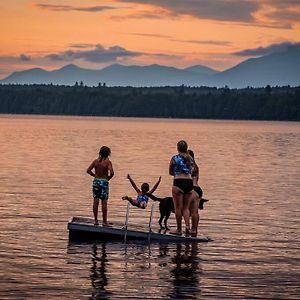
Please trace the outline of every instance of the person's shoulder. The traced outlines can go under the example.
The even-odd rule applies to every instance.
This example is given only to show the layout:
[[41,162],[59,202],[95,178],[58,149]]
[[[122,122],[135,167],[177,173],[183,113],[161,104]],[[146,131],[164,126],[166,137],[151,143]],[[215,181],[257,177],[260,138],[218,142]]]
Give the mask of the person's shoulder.
[[180,154],[176,154],[172,156],[172,160],[176,161],[176,158],[177,160],[180,156]]
[[94,162],[95,165],[101,163],[101,161],[99,157],[95,159]]
[[170,160],[170,164],[174,164],[176,160],[176,155],[173,155]]

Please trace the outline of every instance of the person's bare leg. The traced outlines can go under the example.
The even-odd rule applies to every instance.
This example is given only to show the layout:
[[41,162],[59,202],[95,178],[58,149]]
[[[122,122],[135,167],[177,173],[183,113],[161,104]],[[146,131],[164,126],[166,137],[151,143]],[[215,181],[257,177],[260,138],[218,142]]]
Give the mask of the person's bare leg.
[[186,233],[190,233],[190,203],[192,199],[192,193],[188,193],[190,194],[184,194],[183,197],[183,209],[182,207],[184,221],[185,223]]
[[133,206],[139,207],[139,205],[137,201],[137,200],[127,196],[123,196],[122,199],[122,200],[126,200],[130,202]]
[[192,195],[192,199],[190,204],[190,208],[191,226],[191,234],[197,234],[198,225],[199,221],[199,213],[198,211],[199,207],[199,203],[200,199],[198,195],[193,190]]
[[182,233],[182,218],[183,200],[183,194],[181,190],[177,187],[173,186],[172,189],[172,193],[174,206],[176,222],[177,228],[175,232],[171,232],[171,233],[180,234]]
[[141,209],[145,209],[147,207],[147,203],[146,202],[142,202],[137,206],[141,208]]
[[102,224],[104,225],[108,225],[107,218],[107,200],[101,200],[102,208],[102,221],[103,219]]
[[98,225],[98,214],[99,200],[98,198],[94,198],[93,208],[94,220],[94,224],[97,225]]

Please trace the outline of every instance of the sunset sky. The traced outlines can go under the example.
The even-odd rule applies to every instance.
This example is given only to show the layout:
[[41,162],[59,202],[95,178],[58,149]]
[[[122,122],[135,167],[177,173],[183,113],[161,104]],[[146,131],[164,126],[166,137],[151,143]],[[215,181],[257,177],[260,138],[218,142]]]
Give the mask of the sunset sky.
[[200,64],[220,70],[230,67],[250,57],[260,56],[300,42],[300,0],[148,0],[71,0],[52,0],[48,1],[38,0],[12,0],[0,2],[1,47],[0,52],[0,79],[14,71],[38,67],[49,70],[56,69],[70,63],[83,67],[98,69],[113,63],[143,65],[156,63],[180,68]]

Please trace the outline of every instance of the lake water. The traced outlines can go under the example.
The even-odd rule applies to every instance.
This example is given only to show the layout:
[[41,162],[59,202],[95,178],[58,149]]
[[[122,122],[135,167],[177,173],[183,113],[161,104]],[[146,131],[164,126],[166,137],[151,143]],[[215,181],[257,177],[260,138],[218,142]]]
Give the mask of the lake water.
[[[0,244],[0,299],[241,299],[300,299],[300,203],[300,124],[289,122],[259,122],[178,120],[66,117],[19,116],[0,116],[0,123]],[[161,174],[162,181],[155,195],[166,196],[171,194],[172,179],[168,174],[168,166],[171,156],[176,153],[176,142],[184,138],[194,151],[201,173],[201,183],[205,197],[210,200],[201,213],[199,231],[214,240],[208,243],[192,244],[153,244],[113,242],[74,243],[68,240],[67,222],[73,216],[92,216],[91,177],[84,172],[92,160],[96,158],[100,145],[109,145],[112,150],[111,158],[116,174],[110,184],[109,221],[123,221],[127,205],[121,199],[123,194],[135,195],[126,177],[127,173],[131,174],[138,184],[148,181],[152,186]],[[150,206],[146,211],[132,208],[129,223],[148,226]],[[154,219],[156,224],[158,216],[156,205]],[[174,214],[170,219],[170,225],[174,226]]]

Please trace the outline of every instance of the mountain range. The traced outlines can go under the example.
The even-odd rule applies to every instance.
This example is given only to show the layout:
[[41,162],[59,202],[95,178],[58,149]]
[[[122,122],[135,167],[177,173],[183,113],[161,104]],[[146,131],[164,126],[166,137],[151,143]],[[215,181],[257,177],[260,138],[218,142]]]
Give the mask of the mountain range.
[[82,81],[84,85],[91,86],[96,86],[100,83],[104,83],[108,86],[176,86],[184,84],[190,86],[209,86],[222,87],[227,86],[231,88],[241,88],[249,86],[256,87],[263,87],[267,85],[274,86],[300,86],[300,46],[290,46],[287,51],[273,53],[262,57],[248,59],[230,69],[220,72],[201,65],[197,65],[182,69],[160,65],[136,66],[135,65],[129,66],[114,64],[99,70],[85,69],[72,64],[67,65],[59,69],[53,71],[49,71],[38,68],[15,72],[0,81],[3,84],[48,84],[73,85]]

